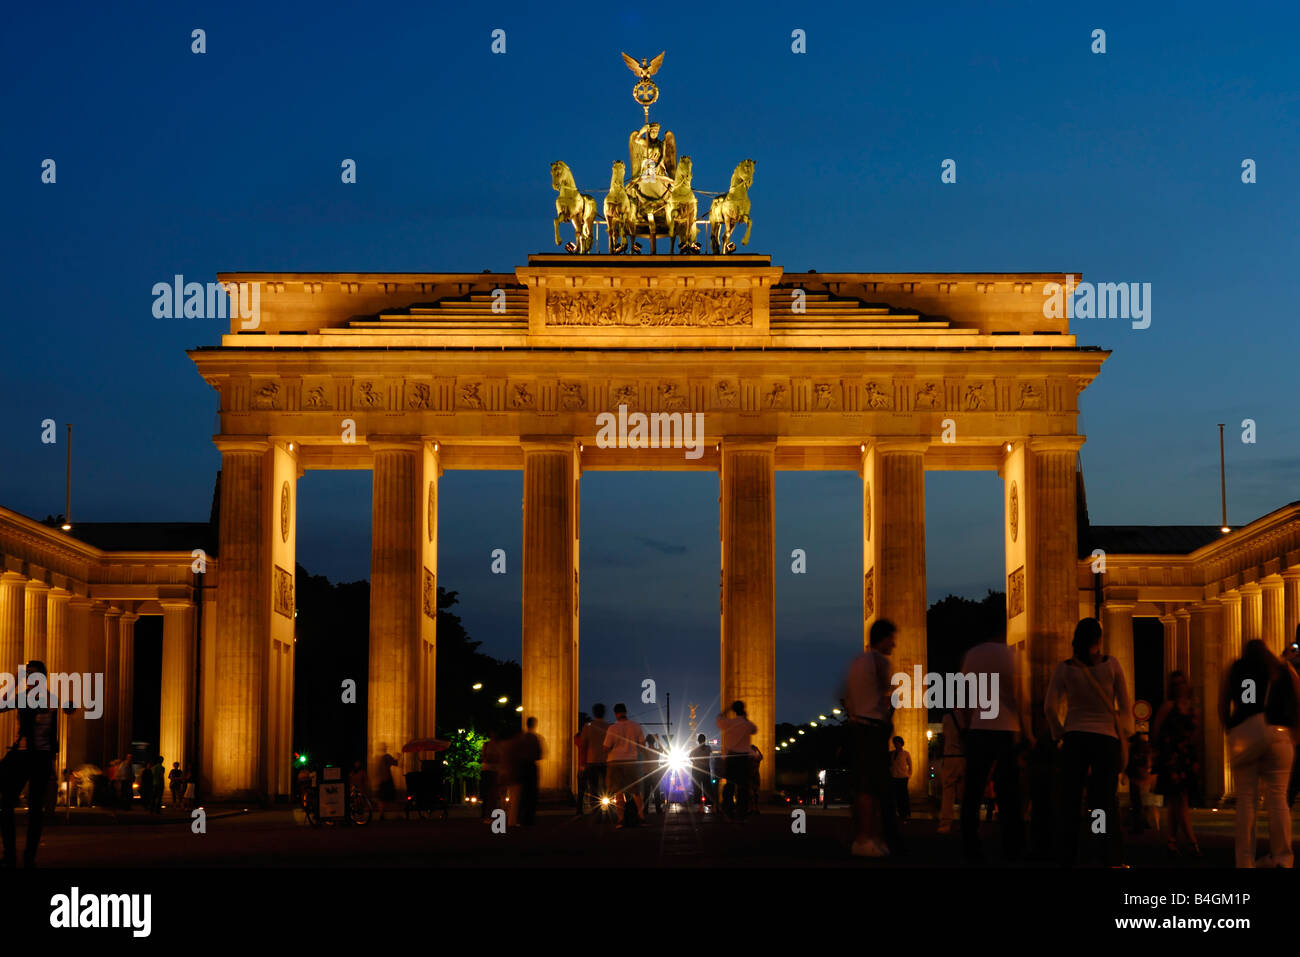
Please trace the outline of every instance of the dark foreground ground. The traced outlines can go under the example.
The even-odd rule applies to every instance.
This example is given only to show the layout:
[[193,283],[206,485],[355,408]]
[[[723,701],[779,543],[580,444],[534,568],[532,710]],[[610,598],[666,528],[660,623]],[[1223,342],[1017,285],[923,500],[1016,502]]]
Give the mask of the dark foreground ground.
[[[1072,941],[1144,934],[1150,944],[1166,933],[1213,935],[1228,947],[1244,944],[1243,934],[1294,935],[1295,872],[1232,869],[1232,811],[1196,813],[1204,859],[1169,858],[1161,835],[1126,836],[1127,870],[1000,862],[994,825],[984,825],[986,866],[963,864],[957,834],[938,834],[932,817],[917,817],[905,825],[907,853],[888,860],[855,859],[848,854],[848,811],[809,809],[804,833],[795,833],[790,811],[773,807],[739,825],[678,807],[638,829],[615,831],[613,815],[576,819],[571,812],[543,811],[535,826],[494,834],[471,807],[454,808],[448,820],[407,820],[391,813],[364,826],[310,828],[290,811],[210,807],[206,834],[193,834],[189,815],[168,811],[161,817],[80,809],[47,829],[35,871],[0,871],[0,919],[11,921],[20,941],[50,934],[53,942],[135,940],[131,929],[70,929],[57,924],[59,898],[133,894],[150,908],[149,936],[155,940],[250,940],[271,928],[299,943],[353,941],[369,950],[379,940],[442,941],[450,930],[471,940],[541,953],[586,938],[646,945],[729,941],[757,954],[794,941],[882,942],[874,927],[903,928],[906,937],[974,944],[1068,933]],[[1134,929],[1127,920],[1156,920],[1152,929]]]
[[[647,826],[616,831],[613,813],[576,818],[571,812],[543,810],[533,828],[513,827],[497,835],[468,807],[454,807],[448,820],[407,820],[399,813],[387,813],[364,826],[308,827],[290,809],[260,810],[208,807],[207,834],[193,834],[188,814],[169,811],[155,818],[136,810],[119,814],[77,809],[66,824],[62,811],[44,833],[38,863],[43,868],[321,867],[734,867],[965,868],[956,833],[938,834],[935,820],[921,816],[905,823],[906,854],[879,862],[848,855],[849,818],[845,808],[807,810],[805,833],[796,833],[791,812],[774,807],[739,824],[675,806],[661,816],[651,812]],[[1125,835],[1126,862],[1134,868],[1232,868],[1233,811],[1194,813],[1204,859],[1170,858],[1161,834]],[[996,823],[982,825],[987,867],[1002,867]],[[1266,851],[1267,825],[1260,821],[1260,854]],[[1021,862],[1019,868],[1052,866]],[[20,841],[25,822],[19,817]]]

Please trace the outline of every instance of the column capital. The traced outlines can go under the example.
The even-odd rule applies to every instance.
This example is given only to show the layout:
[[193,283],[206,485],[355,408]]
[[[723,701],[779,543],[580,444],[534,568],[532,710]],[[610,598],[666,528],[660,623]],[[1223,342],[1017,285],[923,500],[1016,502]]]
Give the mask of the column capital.
[[1259,584],[1262,589],[1266,591],[1279,591],[1283,589],[1285,584],[1281,574],[1275,574],[1267,576],[1260,580]]
[[116,618],[122,616],[123,612],[122,608],[109,604],[106,608],[104,613],[106,617],[112,617]]
[[124,611],[121,615],[121,620],[124,624],[128,623],[133,624],[140,618],[139,614],[133,611]]
[[368,435],[365,443],[372,452],[391,451],[398,451],[418,453],[422,452],[426,444],[424,440],[416,437],[397,435]]
[[725,436],[720,439],[721,452],[775,452],[777,442],[775,436],[739,436],[731,437]]
[[1103,600],[1103,613],[1108,611],[1113,613],[1132,612],[1136,607],[1136,602],[1124,600]]
[[1237,588],[1241,595],[1257,595],[1262,593],[1262,585],[1257,581],[1253,581],[1242,584]]
[[164,611],[173,610],[185,610],[195,607],[195,602],[189,599],[171,598],[160,598],[158,603],[162,607]]
[[1280,574],[1280,577],[1285,581],[1300,581],[1300,566],[1295,566],[1283,570]]
[[15,585],[25,585],[29,579],[26,575],[12,571],[4,571],[0,576],[0,583]]
[[70,607],[80,609],[90,609],[94,604],[93,600],[86,596],[72,594],[69,598],[69,603]]
[[40,580],[30,579],[26,581],[25,587],[27,591],[32,592],[43,591],[47,592],[51,590],[51,586],[47,583]]
[[520,447],[524,454],[550,452],[577,453],[578,441],[577,436],[520,436]]
[[1175,625],[1177,620],[1175,613],[1169,613],[1159,617],[1158,619],[1162,625]]
[[1085,441],[1085,437],[1078,435],[1030,435],[1026,443],[1029,450],[1036,453],[1047,452],[1062,452],[1077,453]]
[[1173,613],[1174,617],[1180,619],[1191,618],[1191,613],[1187,607],[1183,606],[1176,609]]
[[873,439],[867,443],[869,452],[874,451],[880,454],[899,453],[925,454],[934,444],[929,438],[911,437],[896,437]]
[[1216,600],[1223,605],[1240,605],[1242,598],[1242,594],[1237,588],[1220,593]]
[[214,444],[222,454],[234,452],[264,453],[271,448],[271,442],[268,436],[242,435],[216,435],[212,437]]

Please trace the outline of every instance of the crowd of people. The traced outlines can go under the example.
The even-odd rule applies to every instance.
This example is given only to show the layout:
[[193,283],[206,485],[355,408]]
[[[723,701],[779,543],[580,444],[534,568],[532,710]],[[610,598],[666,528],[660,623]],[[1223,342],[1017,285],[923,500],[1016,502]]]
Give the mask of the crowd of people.
[[[1002,858],[1009,861],[1025,857],[1069,866],[1090,861],[1124,868],[1124,825],[1117,796],[1121,772],[1129,779],[1131,808],[1127,826],[1136,831],[1148,827],[1153,788],[1166,812],[1168,857],[1202,856],[1190,813],[1200,781],[1202,720],[1189,679],[1181,670],[1170,672],[1166,698],[1148,727],[1135,725],[1126,676],[1117,658],[1103,653],[1103,629],[1097,619],[1085,618],[1075,627],[1070,657],[1055,666],[1040,715],[1031,715],[1020,653],[1006,645],[1004,633],[968,650],[961,664],[961,673],[999,675],[997,708],[964,707],[949,710],[943,715],[938,832],[951,833],[958,803],[962,855],[970,861],[983,861],[979,809],[990,797],[996,804]],[[1235,791],[1235,866],[1293,867],[1290,807],[1300,787],[1296,758],[1300,740],[1300,628],[1295,642],[1281,659],[1261,639],[1250,640],[1226,671],[1215,706],[1222,721]],[[871,626],[868,650],[852,660],[843,686],[854,788],[852,855],[879,858],[903,853],[903,830],[898,824],[909,816],[908,780],[912,769],[900,737],[891,738],[893,714],[890,656],[898,639],[896,626],[883,618]],[[1261,793],[1269,822],[1269,853],[1256,859],[1256,824]]]
[[[718,714],[719,752],[715,755],[706,735],[698,732],[695,745],[675,769],[669,761],[668,747],[654,734],[646,734],[640,724],[628,716],[626,704],[615,704],[613,724],[605,721],[606,709],[602,702],[592,706],[592,717],[581,726],[574,739],[579,781],[576,812],[580,817],[591,807],[613,804],[618,813],[618,829],[643,826],[647,821],[647,810],[652,803],[661,814],[667,801],[666,787],[685,797],[686,807],[710,806],[729,819],[741,820],[757,810],[758,770],[762,755],[751,739],[759,730],[746,714],[744,702],[735,700],[727,713]],[[716,784],[719,780],[724,785],[719,793]]]

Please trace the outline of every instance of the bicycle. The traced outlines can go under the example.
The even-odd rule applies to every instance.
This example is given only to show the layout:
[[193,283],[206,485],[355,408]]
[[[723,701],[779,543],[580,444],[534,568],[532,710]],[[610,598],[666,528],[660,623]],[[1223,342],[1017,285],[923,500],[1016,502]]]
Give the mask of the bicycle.
[[304,789],[302,802],[305,815],[308,822],[313,828],[319,828],[321,824],[319,796],[319,787],[311,786]]
[[375,803],[357,787],[352,787],[349,793],[348,806],[348,820],[352,823],[358,825],[365,825],[371,821],[375,807]]

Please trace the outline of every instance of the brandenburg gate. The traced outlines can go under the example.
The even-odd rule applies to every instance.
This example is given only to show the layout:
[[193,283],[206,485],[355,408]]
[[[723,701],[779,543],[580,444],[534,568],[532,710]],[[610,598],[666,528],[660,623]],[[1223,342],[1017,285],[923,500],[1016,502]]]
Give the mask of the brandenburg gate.
[[[446,469],[523,470],[522,643],[523,715],[535,717],[550,746],[541,768],[541,787],[552,794],[570,791],[575,774],[572,741],[578,712],[581,476],[589,470],[702,469],[718,474],[720,518],[719,700],[746,700],[764,756],[775,755],[774,477],[777,470],[853,470],[862,477],[862,634],[881,616],[900,625],[896,670],[926,665],[925,471],[994,469],[1002,477],[1009,642],[1027,647],[1035,710],[1078,619],[1076,485],[1078,399],[1109,353],[1077,344],[1066,319],[1044,317],[1045,288],[1065,274],[787,273],[761,255],[538,255],[508,274],[236,273],[219,277],[261,296],[256,322],[235,315],[220,345],[188,353],[219,397],[220,511],[216,624],[204,692],[203,771],[214,796],[290,794],[294,587],[298,479],[308,468],[373,470],[368,738],[372,758],[434,730],[439,479]],[[663,418],[702,413],[704,453],[689,458],[683,449],[601,447],[597,416],[621,409]],[[926,713],[898,711],[895,727],[910,743],[924,740]],[[765,760],[762,786],[771,790],[775,763]],[[914,785],[923,786],[924,763],[917,761]]]

